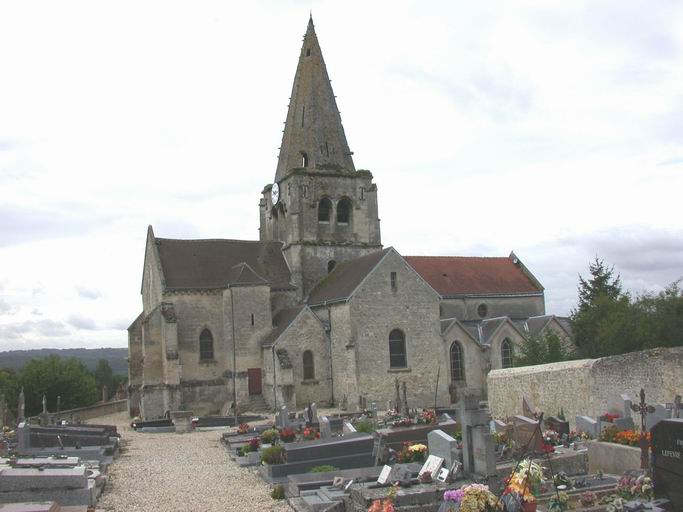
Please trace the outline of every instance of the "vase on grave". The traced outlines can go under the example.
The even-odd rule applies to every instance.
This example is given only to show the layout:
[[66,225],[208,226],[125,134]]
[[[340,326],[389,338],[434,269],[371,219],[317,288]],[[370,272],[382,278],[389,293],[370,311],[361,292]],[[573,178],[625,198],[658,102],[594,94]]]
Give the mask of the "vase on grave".
[[523,512],[536,512],[537,508],[537,502],[538,501],[535,500],[526,502],[528,501],[523,502],[522,507]]

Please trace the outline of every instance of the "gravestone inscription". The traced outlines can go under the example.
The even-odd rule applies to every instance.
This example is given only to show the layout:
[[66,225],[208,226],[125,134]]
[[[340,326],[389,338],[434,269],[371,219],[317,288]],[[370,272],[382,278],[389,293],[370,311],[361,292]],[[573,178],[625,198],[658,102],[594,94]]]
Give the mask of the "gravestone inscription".
[[669,499],[673,505],[673,510],[683,510],[683,487],[681,483],[683,479],[683,419],[663,419],[652,430],[653,472],[653,483],[656,497]]

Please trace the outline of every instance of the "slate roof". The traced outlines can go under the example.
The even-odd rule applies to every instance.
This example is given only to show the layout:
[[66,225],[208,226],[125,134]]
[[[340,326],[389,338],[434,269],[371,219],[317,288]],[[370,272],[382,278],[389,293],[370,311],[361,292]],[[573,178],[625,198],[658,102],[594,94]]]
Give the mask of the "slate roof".
[[259,284],[268,284],[275,289],[292,289],[289,270],[281,250],[282,244],[276,241],[247,241],[216,239],[187,240],[155,238],[167,289],[203,289],[222,288],[232,285]]
[[306,302],[311,305],[347,299],[364,279],[375,267],[386,254],[394,248],[389,247],[381,251],[374,252],[370,254],[351,260],[343,262],[337,264],[333,271],[317,284],[315,288],[310,292]]
[[273,319],[273,330],[266,336],[261,345],[264,348],[272,346],[277,339],[289,326],[299,314],[305,306],[295,306],[297,307],[284,309],[278,312]]
[[542,292],[543,288],[538,286],[510,257],[469,257],[447,256],[405,256],[404,259],[443,297],[469,295],[496,295],[538,293]]

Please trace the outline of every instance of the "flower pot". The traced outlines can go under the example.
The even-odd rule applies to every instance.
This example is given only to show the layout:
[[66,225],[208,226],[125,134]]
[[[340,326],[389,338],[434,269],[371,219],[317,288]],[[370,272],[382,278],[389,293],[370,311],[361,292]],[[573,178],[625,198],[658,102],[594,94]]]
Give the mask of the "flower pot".
[[522,507],[523,512],[536,512],[537,508],[537,502],[535,499],[534,501],[528,502],[523,502]]

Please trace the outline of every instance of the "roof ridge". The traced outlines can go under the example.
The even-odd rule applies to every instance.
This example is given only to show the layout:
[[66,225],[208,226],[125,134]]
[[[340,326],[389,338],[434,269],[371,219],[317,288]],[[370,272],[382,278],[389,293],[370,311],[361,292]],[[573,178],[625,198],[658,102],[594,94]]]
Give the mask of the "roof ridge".
[[505,256],[460,256],[438,255],[435,256],[431,255],[424,256],[418,255],[410,255],[408,256],[404,256],[404,258],[427,258],[452,259],[456,258],[461,259],[494,259],[509,260],[509,257]]
[[162,237],[155,237],[155,240],[160,241],[188,242],[235,242],[246,243],[269,244],[275,243],[280,245],[282,242],[274,240],[249,240],[229,239],[217,238],[195,239],[166,238]]

